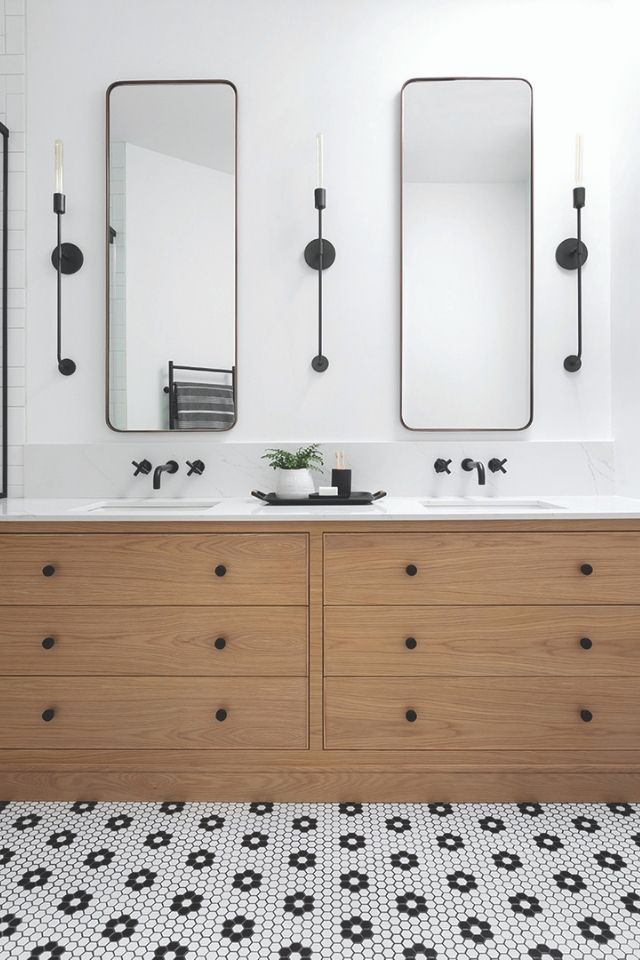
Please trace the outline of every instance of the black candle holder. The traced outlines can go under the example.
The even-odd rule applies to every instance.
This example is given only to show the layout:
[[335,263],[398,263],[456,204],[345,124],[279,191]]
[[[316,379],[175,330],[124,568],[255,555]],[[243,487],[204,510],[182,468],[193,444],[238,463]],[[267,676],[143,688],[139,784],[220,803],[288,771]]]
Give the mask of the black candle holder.
[[586,193],[584,187],[574,187],[573,192],[573,205],[576,211],[577,226],[576,230],[577,234],[576,238],[569,238],[561,242],[556,249],[556,261],[564,270],[577,270],[577,353],[566,357],[564,361],[564,369],[568,372],[574,373],[580,371],[582,364],[582,268],[588,257],[588,249],[582,241],[581,230],[581,212],[585,205]]
[[314,194],[315,207],[318,211],[318,237],[307,244],[304,253],[305,262],[313,269],[318,270],[318,353],[312,360],[311,365],[316,372],[325,372],[330,364],[323,352],[323,271],[327,269],[334,263],[336,254],[335,248],[331,242],[323,238],[322,225],[322,213],[326,206],[326,190],[320,187],[315,189]]
[[74,243],[62,242],[61,233],[61,219],[66,210],[66,194],[55,192],[53,196],[53,210],[57,218],[57,243],[51,255],[51,260],[57,274],[57,359],[59,372],[66,377],[76,372],[76,363],[69,358],[62,358],[62,275],[70,275],[75,273],[82,267],[84,260],[83,252]]

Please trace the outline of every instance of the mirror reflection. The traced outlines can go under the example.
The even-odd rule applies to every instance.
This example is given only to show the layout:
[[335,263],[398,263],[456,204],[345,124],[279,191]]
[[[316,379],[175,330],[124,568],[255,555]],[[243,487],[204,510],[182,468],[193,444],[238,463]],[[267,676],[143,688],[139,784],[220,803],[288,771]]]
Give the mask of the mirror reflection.
[[108,424],[121,431],[188,430],[228,430],[236,420],[236,90],[227,81],[186,81],[182,82],[124,82],[112,85],[108,93],[108,198],[107,249],[108,271]]
[[532,305],[532,255],[531,86],[521,79],[443,79],[410,81],[403,89],[402,227],[402,417],[405,427],[420,430],[519,430],[529,425],[532,416],[531,357]]

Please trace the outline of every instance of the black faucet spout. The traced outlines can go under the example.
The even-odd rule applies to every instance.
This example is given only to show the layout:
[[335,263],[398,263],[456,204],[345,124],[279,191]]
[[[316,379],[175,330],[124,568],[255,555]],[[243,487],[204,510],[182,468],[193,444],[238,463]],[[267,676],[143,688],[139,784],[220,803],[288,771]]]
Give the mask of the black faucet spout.
[[478,485],[483,486],[486,482],[485,465],[480,461],[476,461],[470,458],[466,458],[462,461],[461,468],[467,472],[475,470],[477,471]]
[[162,473],[165,472],[172,474],[178,471],[179,467],[178,463],[173,460],[169,460],[165,464],[157,466],[154,470],[153,477],[153,489],[158,491],[161,487],[161,481]]

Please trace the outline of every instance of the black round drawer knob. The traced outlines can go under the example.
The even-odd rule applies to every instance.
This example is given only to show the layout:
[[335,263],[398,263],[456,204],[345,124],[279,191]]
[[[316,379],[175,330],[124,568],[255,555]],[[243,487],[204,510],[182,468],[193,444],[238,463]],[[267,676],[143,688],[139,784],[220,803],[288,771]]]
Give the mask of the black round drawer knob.
[[585,650],[592,649],[593,643],[591,639],[587,637],[582,637],[579,642],[581,648]]
[[411,723],[415,722],[417,719],[417,714],[415,710],[409,708],[405,714],[406,720]]
[[405,645],[407,649],[412,650],[417,647],[417,640],[413,637],[407,637],[405,641]]
[[51,708],[47,708],[49,709],[45,709],[41,715],[43,721],[49,722],[54,719],[55,714],[55,710]]
[[50,564],[46,564],[42,569],[42,574],[46,577],[52,577],[55,573],[55,566]]
[[215,719],[220,722],[226,721],[227,716],[227,711],[224,709],[218,709],[215,714]]
[[215,649],[222,650],[226,647],[226,642],[225,638],[221,637],[218,637],[214,642]]
[[56,640],[52,637],[47,637],[42,640],[41,646],[46,650],[53,648]]
[[585,563],[580,566],[580,572],[585,576],[590,576],[593,572],[593,567],[590,563]]
[[221,577],[225,576],[227,570],[226,566],[220,564],[215,567],[215,571],[216,576]]
[[417,574],[418,570],[417,571],[417,566],[413,564],[408,564],[405,569],[406,574],[409,576],[414,576]]
[[592,712],[587,709],[582,709],[580,712],[580,717],[583,722],[588,723],[592,721],[593,717]]

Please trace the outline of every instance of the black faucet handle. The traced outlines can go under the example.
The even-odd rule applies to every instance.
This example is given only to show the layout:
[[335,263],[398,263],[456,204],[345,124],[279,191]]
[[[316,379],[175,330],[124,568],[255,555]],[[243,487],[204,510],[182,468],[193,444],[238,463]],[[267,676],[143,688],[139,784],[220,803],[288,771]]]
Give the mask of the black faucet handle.
[[189,468],[187,475],[188,476],[195,474],[199,476],[202,475],[205,469],[205,465],[203,461],[199,459],[193,461],[186,461],[187,465]]
[[500,472],[506,475],[507,471],[503,465],[507,462],[507,458],[501,459],[497,458],[493,458],[489,460],[488,465],[490,471],[494,473]]
[[133,461],[132,460],[132,464],[135,468],[134,477],[140,474],[147,475],[151,472],[152,468],[152,464],[146,459],[144,459],[139,462]]
[[434,465],[435,472],[439,474],[444,473],[451,474],[449,467],[453,460],[448,459],[439,458],[435,460]]

